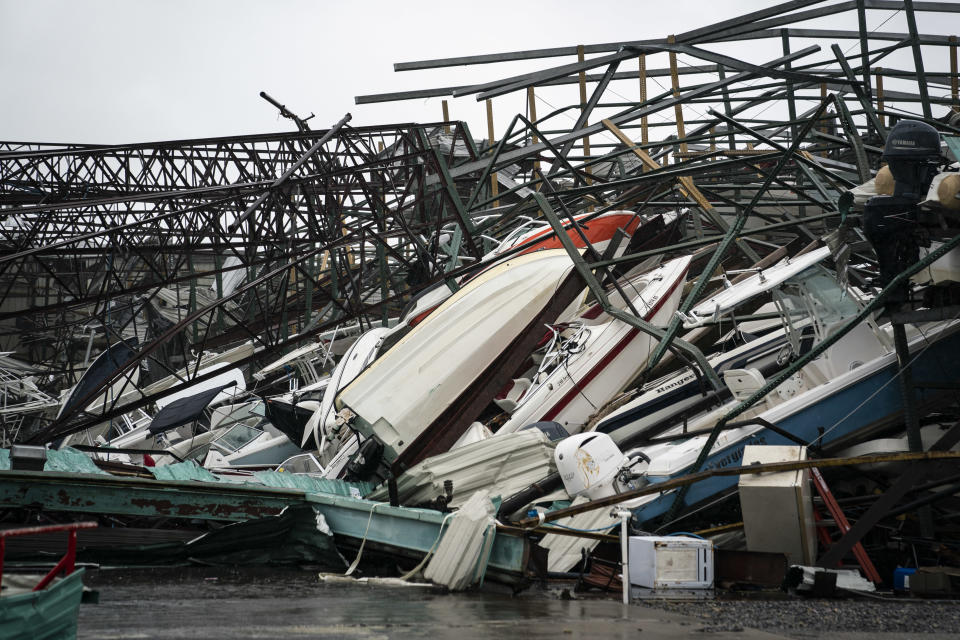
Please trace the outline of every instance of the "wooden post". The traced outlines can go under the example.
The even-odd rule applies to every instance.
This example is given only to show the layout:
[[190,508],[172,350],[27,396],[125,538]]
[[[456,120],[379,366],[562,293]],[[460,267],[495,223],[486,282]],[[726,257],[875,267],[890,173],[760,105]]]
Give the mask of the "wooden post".
[[957,36],[950,36],[949,40],[950,44],[950,68],[951,76],[950,80],[951,86],[951,91],[953,106],[953,110],[960,112],[960,90],[958,90],[958,67]]
[[[450,118],[449,115],[448,104],[448,100],[442,100],[442,114],[444,122],[449,122]],[[451,131],[449,125],[444,125],[444,132],[450,135]]]
[[[679,82],[676,53],[670,51],[669,55],[671,78],[672,90],[674,97],[679,97]],[[681,103],[678,102],[675,106],[675,117],[678,137],[682,140],[686,137]],[[680,143],[680,151],[685,154],[688,150],[687,143],[684,141]],[[674,35],[668,35],[668,43],[672,44],[676,43]],[[679,160],[675,158],[675,161]]]
[[717,150],[716,140],[715,136],[716,132],[716,128],[711,126],[709,130],[710,136],[710,152],[716,152]]
[[[537,118],[536,111],[535,91],[533,85],[527,88],[529,120],[536,125]],[[532,144],[535,145],[539,143],[539,139],[536,133],[532,133]],[[535,169],[539,171],[541,167],[539,159],[535,159],[533,165]],[[538,182],[537,187],[538,191],[540,186]]]
[[[486,107],[488,131],[488,139],[491,150],[494,148],[494,129],[493,116],[492,99],[486,99]],[[498,181],[496,172],[490,173],[490,180],[491,196],[495,198],[498,194]],[[499,200],[494,200],[493,204],[494,208],[499,206]]]
[[[586,75],[585,71],[580,71],[579,76],[580,108],[582,113],[585,110],[587,102],[586,87]],[[587,136],[582,139],[584,163],[588,162],[591,154],[590,147],[590,138]],[[584,62],[584,45],[578,45],[577,50],[578,62]],[[584,170],[587,174],[591,174],[591,169],[587,166]],[[588,176],[586,184],[592,184],[592,180]],[[584,128],[588,127],[588,122],[584,121]]]
[[884,96],[883,83],[882,68],[878,67],[875,70],[875,90],[877,103],[878,118],[882,126],[887,126],[884,116],[882,113],[884,109]]
[[[352,247],[349,243],[345,247],[349,267],[353,267],[357,265],[357,264]],[[345,226],[341,228],[342,234],[345,237],[350,235],[350,233]],[[362,250],[362,244],[361,247]]]
[[[658,163],[644,150],[636,146],[632,140],[609,119],[604,119],[600,122],[615,136],[635,154],[645,166],[651,169],[659,169],[663,167]],[[680,191],[684,196],[693,198],[702,209],[706,210],[712,210],[713,208],[711,204],[700,191],[696,186],[692,178],[688,176],[682,176],[677,179],[680,184]]]

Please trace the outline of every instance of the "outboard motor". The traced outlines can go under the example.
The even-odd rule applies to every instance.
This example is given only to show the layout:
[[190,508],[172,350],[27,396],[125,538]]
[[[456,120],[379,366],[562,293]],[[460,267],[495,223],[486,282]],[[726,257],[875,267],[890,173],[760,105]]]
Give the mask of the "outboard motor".
[[379,469],[384,449],[383,444],[371,437],[365,440],[346,465],[344,479],[351,481],[370,481]]
[[[887,163],[895,182],[893,196],[883,195],[870,198],[865,205],[863,220],[864,233],[876,252],[879,265],[878,285],[885,288],[894,277],[919,259],[919,246],[929,244],[924,231],[918,224],[918,205],[926,196],[940,164],[940,136],[935,128],[923,122],[906,120],[896,124],[889,132],[882,157]],[[907,283],[892,293],[890,303],[895,304],[907,301],[909,291]]]
[[629,457],[620,450],[608,434],[597,432],[588,432],[572,436],[559,442],[555,450],[555,461],[565,489],[571,497],[587,496],[591,501],[640,488],[646,484],[643,474],[650,461],[641,453]]

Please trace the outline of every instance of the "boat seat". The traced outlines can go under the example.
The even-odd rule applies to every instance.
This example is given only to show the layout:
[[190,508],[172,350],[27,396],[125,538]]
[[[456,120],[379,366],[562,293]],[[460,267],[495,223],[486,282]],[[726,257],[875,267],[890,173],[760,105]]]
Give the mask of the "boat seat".
[[511,413],[515,410],[524,394],[532,386],[532,380],[525,378],[512,379],[512,385],[505,397],[493,400],[504,412]]
[[744,400],[748,398],[765,385],[766,382],[764,376],[755,368],[747,369],[731,369],[723,372],[723,376],[724,382],[732,393],[735,400],[740,401]]

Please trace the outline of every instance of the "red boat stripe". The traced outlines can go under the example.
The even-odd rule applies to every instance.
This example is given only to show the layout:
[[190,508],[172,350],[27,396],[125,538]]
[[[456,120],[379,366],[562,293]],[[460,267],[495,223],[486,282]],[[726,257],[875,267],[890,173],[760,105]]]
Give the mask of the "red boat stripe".
[[[639,332],[638,328],[632,328],[624,338],[613,348],[604,357],[579,383],[574,383],[574,387],[557,402],[540,420],[553,420],[573,399],[579,393],[634,339]],[[677,278],[666,294],[662,296],[644,318],[648,322],[660,309],[671,296],[679,284],[684,281],[688,269],[686,269]]]

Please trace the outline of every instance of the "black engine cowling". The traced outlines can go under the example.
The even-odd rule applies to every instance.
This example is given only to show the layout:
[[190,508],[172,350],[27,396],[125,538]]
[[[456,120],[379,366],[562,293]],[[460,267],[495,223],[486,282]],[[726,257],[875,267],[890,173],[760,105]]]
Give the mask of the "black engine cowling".
[[[863,225],[865,235],[875,250],[879,265],[878,285],[884,287],[898,274],[918,260],[921,237],[918,221],[918,205],[926,196],[933,179],[937,174],[940,162],[940,136],[934,127],[918,121],[901,121],[890,130],[882,155],[895,181],[894,195],[875,196],[867,201],[864,208]],[[890,303],[904,302],[908,297],[908,285],[904,284],[891,294]]]

